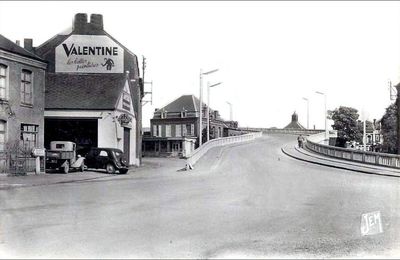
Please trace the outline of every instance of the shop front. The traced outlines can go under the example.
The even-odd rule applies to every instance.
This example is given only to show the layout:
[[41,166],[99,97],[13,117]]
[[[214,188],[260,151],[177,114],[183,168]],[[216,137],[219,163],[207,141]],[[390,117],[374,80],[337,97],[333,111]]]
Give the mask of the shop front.
[[141,139],[140,125],[141,117],[141,90],[137,57],[125,47],[104,31],[102,15],[92,14],[88,23],[86,14],[77,14],[71,30],[57,35],[35,49],[38,54],[50,63],[46,77],[45,108],[45,144],[48,148],[50,141],[74,141],[77,145],[78,154],[84,155],[91,147],[118,148],[123,151],[130,165],[140,165]]
[[[47,75],[48,89],[46,96],[45,127],[45,144],[47,148],[51,141],[71,141],[76,143],[78,154],[84,156],[91,147],[117,148],[123,150],[129,165],[138,165],[138,160],[136,152],[136,119],[132,104],[129,85],[129,81],[125,75],[110,75],[106,76],[94,75],[79,75],[72,77],[69,75],[56,75],[51,73]],[[74,91],[75,95],[60,95],[60,93],[67,91]],[[67,105],[70,109],[62,109]]]

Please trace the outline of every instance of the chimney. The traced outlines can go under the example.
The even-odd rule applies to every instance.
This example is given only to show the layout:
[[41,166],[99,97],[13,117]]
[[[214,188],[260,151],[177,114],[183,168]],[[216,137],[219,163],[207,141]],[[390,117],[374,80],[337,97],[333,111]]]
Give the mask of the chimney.
[[92,26],[93,29],[99,30],[103,30],[103,16],[100,14],[91,14],[90,18],[90,22]]
[[219,114],[217,110],[215,110],[214,113],[214,118],[217,119],[218,119],[218,116]]
[[16,40],[15,44],[16,42],[16,45],[20,46],[20,40]]
[[85,13],[79,13],[75,15],[73,23],[73,28],[72,28],[75,33],[83,33],[84,30],[87,23],[87,14]]
[[33,40],[29,38],[25,38],[24,41],[24,49],[25,49],[30,52],[33,52]]

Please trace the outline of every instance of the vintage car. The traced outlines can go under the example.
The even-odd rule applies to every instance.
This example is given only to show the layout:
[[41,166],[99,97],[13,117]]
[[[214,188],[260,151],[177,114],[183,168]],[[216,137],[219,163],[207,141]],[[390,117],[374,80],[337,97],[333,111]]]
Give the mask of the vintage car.
[[51,141],[50,144],[50,149],[46,151],[46,168],[51,169],[58,169],[64,172],[64,173],[68,173],[71,168],[75,169],[79,169],[83,172],[85,170],[84,157],[79,156],[81,155],[76,156],[76,144],[72,142],[66,141]]
[[89,168],[101,169],[105,169],[108,173],[113,174],[117,171],[122,174],[126,174],[128,171],[128,166],[123,153],[121,150],[114,148],[94,148],[93,146],[85,156],[85,165]]

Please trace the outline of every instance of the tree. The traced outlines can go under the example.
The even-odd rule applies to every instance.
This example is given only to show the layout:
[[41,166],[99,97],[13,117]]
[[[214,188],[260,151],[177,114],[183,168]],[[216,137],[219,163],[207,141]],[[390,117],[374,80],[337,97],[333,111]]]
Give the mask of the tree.
[[341,106],[330,112],[330,118],[335,122],[332,126],[334,130],[337,130],[338,134],[336,145],[341,147],[345,147],[345,143],[348,141],[357,141],[362,140],[362,127],[360,133],[360,125],[357,121],[359,117],[358,111],[356,109],[349,107]]
[[396,154],[397,152],[397,144],[396,146],[397,140],[397,107],[395,103],[394,103],[387,107],[385,113],[382,118],[381,121],[381,131],[383,138],[383,142],[382,149],[383,151]]

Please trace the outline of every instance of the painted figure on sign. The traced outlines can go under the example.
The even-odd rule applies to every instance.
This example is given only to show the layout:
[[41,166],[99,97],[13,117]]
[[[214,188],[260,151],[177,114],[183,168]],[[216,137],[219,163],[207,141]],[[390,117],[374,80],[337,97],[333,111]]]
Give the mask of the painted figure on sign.
[[109,59],[105,58],[104,57],[105,63],[101,65],[104,67],[105,65],[107,70],[111,70],[114,65],[114,61],[112,59],[108,58]]

